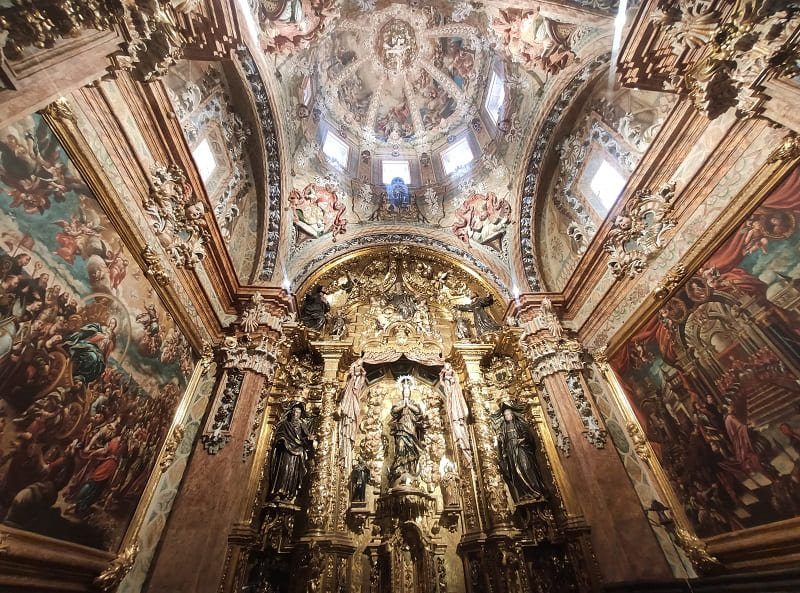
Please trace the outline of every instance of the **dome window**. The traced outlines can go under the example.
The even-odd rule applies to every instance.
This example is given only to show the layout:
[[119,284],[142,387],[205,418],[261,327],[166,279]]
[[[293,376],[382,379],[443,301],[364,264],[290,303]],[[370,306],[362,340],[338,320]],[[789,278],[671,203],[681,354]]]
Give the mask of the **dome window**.
[[349,153],[349,147],[345,141],[329,130],[328,129],[323,146],[323,152],[329,161],[334,163],[343,168],[347,168]]
[[396,178],[401,178],[406,185],[410,185],[411,181],[410,166],[408,161],[387,160],[382,162],[381,167],[382,177],[382,183],[385,185],[389,185]]
[[626,183],[625,178],[608,161],[604,159],[593,176],[590,184],[590,188],[597,198],[605,211],[601,213],[606,214],[613,206],[619,197]]
[[451,175],[459,169],[471,163],[474,158],[474,154],[466,137],[463,137],[441,153],[441,159],[443,168],[445,175]]
[[494,69],[491,74],[489,89],[485,102],[485,108],[488,114],[496,126],[501,117],[505,100],[505,90],[504,81],[501,75]]

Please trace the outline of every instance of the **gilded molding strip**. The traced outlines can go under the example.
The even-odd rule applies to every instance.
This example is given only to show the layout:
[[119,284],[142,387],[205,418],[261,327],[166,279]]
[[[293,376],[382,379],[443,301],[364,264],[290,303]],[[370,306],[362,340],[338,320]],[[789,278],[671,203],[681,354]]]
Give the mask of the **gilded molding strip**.
[[662,494],[675,521],[673,538],[677,546],[681,548],[697,570],[706,574],[722,566],[719,561],[708,553],[705,542],[697,537],[681,503],[658,459],[655,455],[636,416],[613,371],[609,365],[605,347],[594,352],[593,356],[615,402],[622,413],[628,433],[634,441],[637,453],[649,466],[656,481],[658,491]]

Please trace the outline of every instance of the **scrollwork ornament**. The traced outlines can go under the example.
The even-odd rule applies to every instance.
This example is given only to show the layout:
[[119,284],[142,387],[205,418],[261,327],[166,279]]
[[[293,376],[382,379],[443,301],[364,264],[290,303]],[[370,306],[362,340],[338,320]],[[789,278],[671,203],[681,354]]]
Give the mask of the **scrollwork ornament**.
[[77,120],[68,100],[62,97],[44,107],[41,112],[44,115],[56,121],[65,122],[69,122],[75,124]]
[[631,421],[626,424],[626,430],[634,446],[634,450],[639,458],[649,464],[651,460],[651,450],[647,442],[647,439],[638,423]]
[[164,446],[164,453],[159,465],[162,472],[166,472],[172,464],[174,462],[177,450],[181,443],[185,434],[185,427],[181,424],[177,424],[172,431]]
[[666,244],[666,232],[675,226],[675,222],[670,216],[674,207],[675,182],[664,185],[660,190],[654,192],[643,190],[638,191],[627,201],[622,210],[615,218],[603,247],[610,254],[608,266],[615,279],[634,278],[646,268],[647,264]]
[[213,347],[211,343],[207,341],[203,341],[202,345],[202,349],[200,353],[200,357],[198,363],[201,369],[201,373],[204,374],[207,372],[214,360],[214,351]]
[[595,448],[600,449],[604,448],[606,443],[607,431],[601,428],[601,425],[585,392],[579,375],[575,373],[571,373],[566,378],[567,386],[584,426],[583,434],[587,439]]
[[145,264],[145,271],[146,275],[152,277],[159,285],[163,286],[167,285],[169,281],[169,277],[157,254],[155,252],[150,246],[146,246],[141,253],[142,258]]
[[677,526],[674,533],[676,544],[684,551],[694,567],[701,573],[705,574],[713,572],[721,568],[722,566],[718,559],[713,556],[708,552],[706,544],[688,531]]
[[751,117],[759,114],[766,98],[761,83],[768,78],[795,76],[797,72],[798,45],[793,36],[800,19],[794,10],[786,10],[782,3],[753,3],[748,0],[738,0],[732,3],[732,9],[725,20],[711,7],[711,3],[682,0],[678,2],[661,2],[652,19],[661,29],[675,57],[690,66],[673,76],[672,86],[687,93],[697,108],[711,119],[718,117],[733,107],[737,107],[737,117]]
[[666,274],[654,292],[653,295],[656,300],[664,300],[681,284],[685,277],[686,273],[685,266],[681,263],[679,263]]
[[609,358],[607,353],[608,345],[606,344],[590,352],[590,355],[600,370],[605,373],[610,372]]
[[800,137],[794,132],[790,132],[783,140],[779,146],[771,153],[768,159],[768,163],[771,164],[782,162],[788,162],[800,157]]
[[114,559],[110,564],[94,581],[95,585],[105,592],[110,592],[115,590],[121,583],[133,566],[139,551],[139,547],[138,543],[133,543]]
[[151,174],[152,187],[149,194],[143,201],[144,210],[150,219],[152,227],[162,245],[175,265],[192,270],[206,255],[205,244],[210,236],[206,219],[206,209],[204,203],[194,195],[183,171],[175,165],[164,166],[159,164],[153,167]]

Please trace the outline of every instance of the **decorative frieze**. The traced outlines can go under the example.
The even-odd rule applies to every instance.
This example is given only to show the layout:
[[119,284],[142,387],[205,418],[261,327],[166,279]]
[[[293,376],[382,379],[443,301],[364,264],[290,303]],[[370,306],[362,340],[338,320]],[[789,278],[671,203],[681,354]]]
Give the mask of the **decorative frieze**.
[[637,192],[627,201],[622,210],[615,218],[603,248],[610,254],[608,266],[617,281],[626,278],[634,278],[646,268],[647,264],[666,244],[665,232],[675,226],[675,222],[670,216],[674,207],[675,183],[669,183],[656,192],[642,190]]
[[237,401],[241,390],[244,374],[236,370],[228,370],[226,376],[226,381],[221,393],[215,405],[215,409],[209,429],[202,435],[201,439],[204,447],[209,454],[217,454],[227,443],[231,438],[230,428]]
[[595,448],[600,449],[604,448],[606,443],[607,431],[600,427],[600,423],[595,414],[591,404],[586,395],[579,374],[575,373],[570,373],[566,379],[567,386],[579,415],[584,425],[584,429],[582,433],[586,438]]
[[521,343],[528,359],[528,367],[534,383],[541,384],[544,378],[555,373],[579,370],[584,369],[583,348],[576,340],[568,340],[558,343],[548,340],[532,340]]
[[251,371],[271,379],[274,373],[276,360],[273,343],[266,334],[255,347],[251,347],[233,337],[227,337],[219,348],[222,360],[222,364],[225,369],[234,369],[240,372]]

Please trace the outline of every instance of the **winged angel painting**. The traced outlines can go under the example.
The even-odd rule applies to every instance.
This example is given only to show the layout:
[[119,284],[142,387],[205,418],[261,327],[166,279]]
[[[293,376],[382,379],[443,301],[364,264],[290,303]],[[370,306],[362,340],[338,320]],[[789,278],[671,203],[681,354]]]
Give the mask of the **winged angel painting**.
[[0,132],[0,519],[7,525],[90,546],[114,551],[118,546],[149,477],[193,365],[188,344],[168,315],[85,183],[81,180],[45,121],[35,114]]

